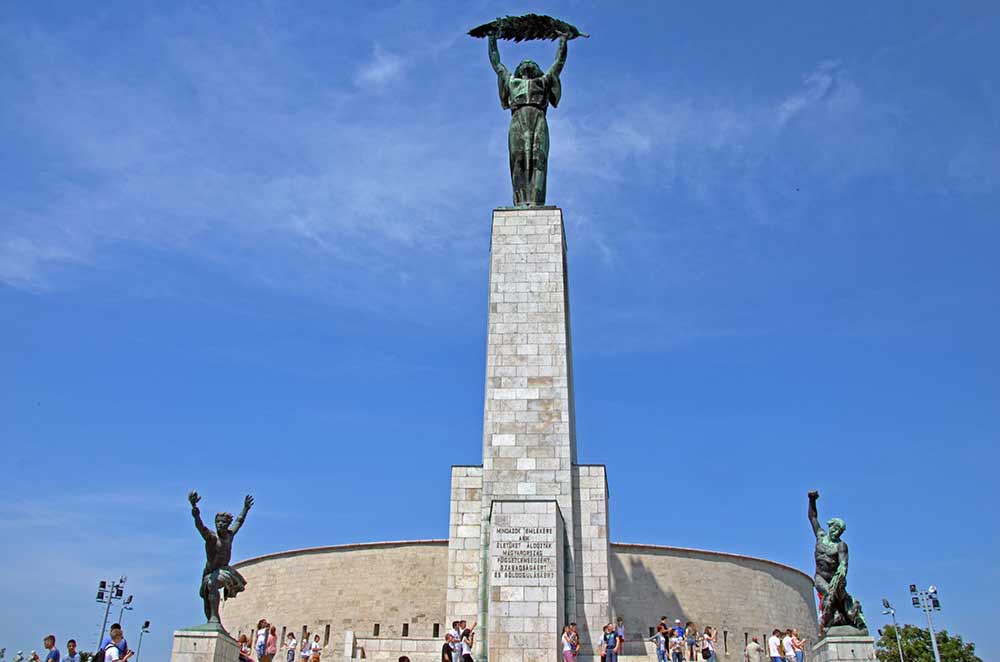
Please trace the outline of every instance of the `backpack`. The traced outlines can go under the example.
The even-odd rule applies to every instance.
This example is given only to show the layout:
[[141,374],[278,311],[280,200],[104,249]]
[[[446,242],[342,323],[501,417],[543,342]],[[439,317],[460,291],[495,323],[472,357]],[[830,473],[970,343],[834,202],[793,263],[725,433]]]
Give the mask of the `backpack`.
[[110,643],[96,653],[90,658],[90,662],[105,662],[105,654],[108,646],[112,646],[115,644]]

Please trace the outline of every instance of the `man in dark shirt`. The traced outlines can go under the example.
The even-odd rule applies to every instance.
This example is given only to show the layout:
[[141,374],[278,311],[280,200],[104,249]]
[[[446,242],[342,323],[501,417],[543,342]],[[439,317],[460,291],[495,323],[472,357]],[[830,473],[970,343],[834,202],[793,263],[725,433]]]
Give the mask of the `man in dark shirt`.
[[441,662],[453,662],[453,655],[454,637],[451,632],[446,633],[445,642],[442,647],[441,654]]

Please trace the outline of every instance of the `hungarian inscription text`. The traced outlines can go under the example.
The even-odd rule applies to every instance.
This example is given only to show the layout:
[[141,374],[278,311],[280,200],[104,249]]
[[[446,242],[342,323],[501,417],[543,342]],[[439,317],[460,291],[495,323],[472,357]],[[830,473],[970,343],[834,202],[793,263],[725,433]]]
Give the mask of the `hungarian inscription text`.
[[502,526],[494,529],[494,537],[495,559],[493,567],[493,579],[553,579],[556,573],[555,530],[551,527],[524,527]]

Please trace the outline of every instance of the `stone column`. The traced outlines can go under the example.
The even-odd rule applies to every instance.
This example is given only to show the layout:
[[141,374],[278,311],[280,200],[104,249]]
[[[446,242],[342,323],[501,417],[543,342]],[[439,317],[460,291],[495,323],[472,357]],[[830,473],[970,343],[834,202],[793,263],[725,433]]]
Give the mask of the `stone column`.
[[[857,631],[845,633],[829,633],[817,642],[812,648],[812,659],[816,662],[875,662],[875,642],[872,636]],[[841,629],[847,631],[854,629],[841,627],[832,630]]]
[[497,594],[490,553],[498,524],[491,519],[499,502],[511,517],[540,513],[516,512],[516,502],[552,504],[559,536],[553,549],[560,558],[558,605],[550,633],[538,633],[546,652],[557,650],[562,623],[575,620],[581,625],[581,658],[592,656],[601,625],[609,619],[607,492],[603,466],[577,466],[566,246],[562,211],[555,207],[494,210],[491,242],[487,358],[484,411],[483,467],[453,467],[449,541],[448,618],[479,621],[476,657],[481,660],[499,650],[509,650],[511,632],[502,630],[496,649],[491,637],[495,619],[493,609],[505,610],[520,601],[518,588],[544,588],[514,586]]

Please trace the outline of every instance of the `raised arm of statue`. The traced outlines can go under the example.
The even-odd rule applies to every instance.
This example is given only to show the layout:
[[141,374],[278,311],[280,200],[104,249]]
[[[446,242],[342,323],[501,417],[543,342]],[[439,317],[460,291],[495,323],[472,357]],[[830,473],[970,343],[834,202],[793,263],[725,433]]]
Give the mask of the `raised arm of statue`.
[[196,528],[205,540],[209,540],[212,534],[210,530],[205,526],[200,517],[200,510],[196,504],[200,501],[200,497],[196,492],[192,491],[189,495],[189,501],[192,506],[192,516],[194,520]]
[[568,36],[564,35],[560,37],[556,58],[549,70],[548,75],[557,77],[559,76],[565,64],[568,48]]
[[244,521],[249,510],[252,506],[254,502],[252,495],[246,495],[243,508],[231,526],[230,530],[234,536],[237,533],[243,524]]
[[816,491],[812,491],[808,493],[809,500],[808,515],[810,523],[816,537],[819,537],[823,532],[818,520],[818,513],[816,503],[819,497],[819,493]]
[[490,34],[488,38],[489,57],[492,67],[497,74],[500,74],[504,68],[501,62],[496,36],[495,34]]

